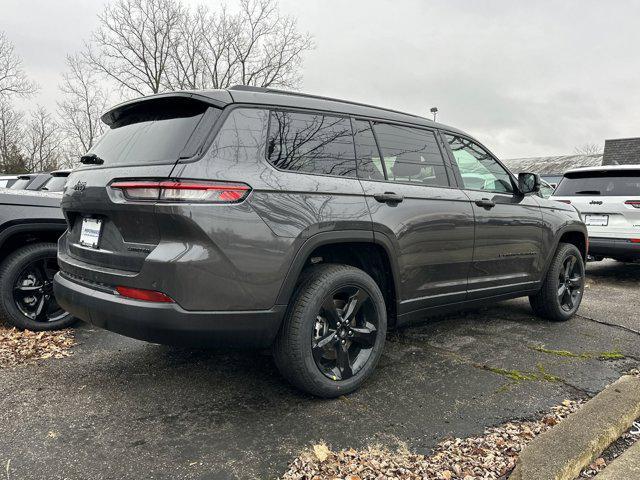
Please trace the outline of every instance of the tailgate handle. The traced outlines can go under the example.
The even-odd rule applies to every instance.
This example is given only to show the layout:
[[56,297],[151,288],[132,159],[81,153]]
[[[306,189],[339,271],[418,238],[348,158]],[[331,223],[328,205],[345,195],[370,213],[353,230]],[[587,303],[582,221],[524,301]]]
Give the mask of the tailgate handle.
[[393,192],[383,192],[385,193],[374,194],[375,200],[381,203],[396,204],[402,202],[404,198],[402,195],[397,194]]
[[475,202],[476,205],[484,208],[489,209],[493,208],[495,206],[495,202],[489,199],[485,198],[477,200]]

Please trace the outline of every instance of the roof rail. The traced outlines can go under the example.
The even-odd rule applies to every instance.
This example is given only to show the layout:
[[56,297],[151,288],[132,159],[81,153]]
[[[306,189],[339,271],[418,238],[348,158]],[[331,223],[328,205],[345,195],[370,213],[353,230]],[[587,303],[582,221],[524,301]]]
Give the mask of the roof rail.
[[346,100],[323,96],[290,91],[246,85],[235,85],[226,89],[228,90],[243,91],[261,93],[268,93],[295,96],[316,99],[332,101],[370,108],[373,108],[385,111],[418,118],[432,122],[430,119],[417,115],[404,112],[397,110],[372,105],[363,103]]

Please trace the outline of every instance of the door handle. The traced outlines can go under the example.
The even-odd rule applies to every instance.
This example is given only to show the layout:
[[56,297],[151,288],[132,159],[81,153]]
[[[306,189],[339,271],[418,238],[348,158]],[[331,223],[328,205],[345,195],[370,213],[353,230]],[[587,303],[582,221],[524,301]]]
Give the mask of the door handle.
[[489,209],[493,208],[496,205],[495,202],[489,199],[485,198],[477,200],[475,202],[476,205],[484,208]]
[[385,193],[374,194],[375,200],[381,203],[396,204],[402,202],[404,198],[402,195],[397,194],[393,192],[383,192]]

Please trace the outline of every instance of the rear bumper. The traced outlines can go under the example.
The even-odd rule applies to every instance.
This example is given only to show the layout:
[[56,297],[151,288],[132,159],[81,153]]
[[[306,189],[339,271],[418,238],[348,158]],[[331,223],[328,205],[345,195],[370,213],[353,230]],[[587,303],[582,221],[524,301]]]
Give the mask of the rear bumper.
[[74,316],[94,325],[129,337],[161,344],[218,347],[258,348],[268,348],[274,340],[285,312],[286,305],[277,305],[270,310],[252,311],[188,311],[175,304],[145,302],[126,298],[81,284],[58,272],[54,280],[54,292],[59,305]]
[[589,237],[589,254],[596,256],[634,257],[640,258],[640,243],[633,243],[627,239],[623,239],[599,237]]

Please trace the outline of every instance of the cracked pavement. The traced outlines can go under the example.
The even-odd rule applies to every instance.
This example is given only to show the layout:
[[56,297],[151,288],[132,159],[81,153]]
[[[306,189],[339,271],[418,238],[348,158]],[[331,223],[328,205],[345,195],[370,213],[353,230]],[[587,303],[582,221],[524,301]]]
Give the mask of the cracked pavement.
[[[403,441],[413,450],[425,454],[441,437],[480,434],[485,428],[511,419],[532,417],[565,399],[595,394],[626,371],[640,365],[640,335],[631,330],[640,331],[640,265],[606,261],[588,264],[588,285],[579,315],[566,323],[550,323],[534,318],[525,299],[512,300],[484,309],[461,313],[390,334],[383,358],[373,378],[356,393],[334,400],[319,400],[297,392],[280,378],[268,353],[193,350],[148,344],[82,325],[78,330],[74,356],[66,359],[0,370],[0,471],[9,479],[119,479],[124,478],[177,479],[276,478],[300,449],[324,439],[332,448],[357,447],[378,443],[393,447]],[[603,352],[624,358],[601,361]],[[577,356],[562,356],[553,350],[569,351]],[[588,319],[617,324],[621,327],[604,325]]]

